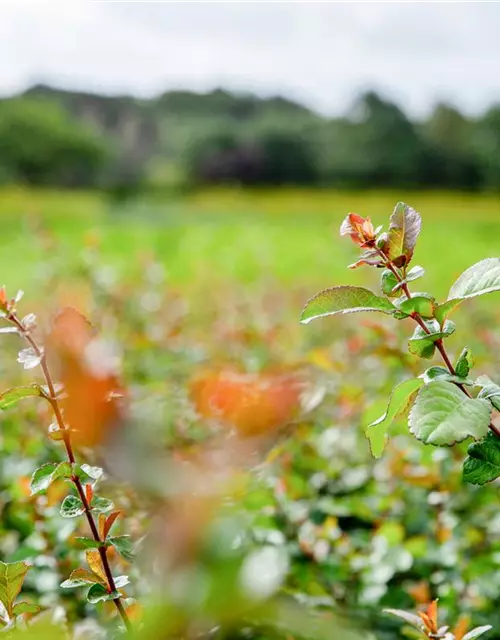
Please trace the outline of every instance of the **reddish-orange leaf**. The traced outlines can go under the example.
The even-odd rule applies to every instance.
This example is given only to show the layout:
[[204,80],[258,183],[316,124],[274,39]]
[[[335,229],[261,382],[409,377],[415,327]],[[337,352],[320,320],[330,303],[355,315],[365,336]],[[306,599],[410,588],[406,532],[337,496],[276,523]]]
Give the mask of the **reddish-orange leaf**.
[[92,502],[93,496],[93,489],[91,484],[86,484],[85,487],[85,492],[87,500],[89,504]]
[[97,549],[87,549],[86,553],[86,557],[89,567],[94,574],[100,578],[106,585],[108,584],[106,575],[103,566],[100,554]]
[[470,619],[466,616],[461,616],[458,622],[453,631],[454,636],[456,640],[462,640],[469,628],[470,624]]
[[103,540],[105,539],[104,530],[106,522],[106,516],[103,512],[99,514],[98,523],[98,528],[100,539]]
[[421,618],[424,623],[424,624],[428,630],[432,632],[433,626],[433,624],[426,612],[418,612],[419,617]]
[[110,530],[116,519],[120,516],[121,512],[120,511],[116,511],[116,512],[111,513],[107,519],[104,525],[102,535],[103,540],[106,538]]
[[427,610],[427,614],[429,618],[432,623],[432,632],[437,634],[438,626],[438,599],[432,601],[429,606]]

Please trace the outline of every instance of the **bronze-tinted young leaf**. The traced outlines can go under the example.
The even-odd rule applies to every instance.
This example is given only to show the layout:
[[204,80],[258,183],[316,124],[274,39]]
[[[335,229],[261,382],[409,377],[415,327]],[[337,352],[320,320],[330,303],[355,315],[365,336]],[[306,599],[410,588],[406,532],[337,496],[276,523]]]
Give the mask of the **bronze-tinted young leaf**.
[[421,219],[420,214],[403,202],[399,202],[396,206],[390,218],[389,235],[387,248],[388,256],[391,260],[395,260],[404,255],[406,259],[405,264],[409,263],[413,254],[421,227]]
[[94,574],[99,578],[102,583],[107,585],[107,580],[102,561],[99,551],[96,549],[86,549],[86,557],[89,567]]
[[468,449],[468,457],[465,459],[463,467],[463,478],[465,482],[472,484],[482,485],[494,480],[500,476],[500,440],[496,435],[489,433],[484,440],[470,445]]
[[14,602],[21,590],[26,574],[30,567],[26,563],[22,562],[6,563],[0,561],[0,599],[10,618],[13,614],[13,610]]
[[114,523],[121,513],[120,511],[116,511],[109,515],[104,524],[102,532],[102,538],[105,539]]
[[1,394],[0,395],[0,409],[4,410],[20,401],[22,399],[29,397],[43,397],[44,395],[40,386],[36,384],[26,386],[22,386],[10,389]]
[[390,301],[375,294],[371,291],[362,287],[350,286],[340,286],[327,289],[322,291],[309,300],[304,307],[300,320],[302,324],[306,324],[318,318],[342,314],[365,311],[371,311],[382,312],[390,315],[395,312],[395,308]]

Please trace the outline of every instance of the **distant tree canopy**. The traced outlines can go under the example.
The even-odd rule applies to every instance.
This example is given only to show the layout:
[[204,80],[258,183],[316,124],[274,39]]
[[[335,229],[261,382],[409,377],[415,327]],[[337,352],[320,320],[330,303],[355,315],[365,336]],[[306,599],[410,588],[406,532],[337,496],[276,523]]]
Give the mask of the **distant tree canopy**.
[[97,185],[110,155],[108,146],[96,132],[71,116],[60,105],[40,100],[32,100],[21,99],[0,104],[0,176],[3,180],[40,185],[80,186],[84,187]]
[[480,190],[500,190],[500,106],[493,106],[480,118],[470,119],[451,106],[441,104],[422,122],[411,121],[399,107],[372,91],[362,95],[346,117],[333,119],[322,117],[303,106],[279,97],[265,99],[250,95],[235,95],[223,90],[200,94],[184,91],[168,92],[155,99],[141,100],[129,97],[109,97],[58,90],[38,85],[21,96],[0,101],[0,181],[71,187],[107,187],[125,193],[148,184],[160,185],[174,182],[192,185],[229,183],[247,185],[314,185],[363,188],[386,187],[423,187]]

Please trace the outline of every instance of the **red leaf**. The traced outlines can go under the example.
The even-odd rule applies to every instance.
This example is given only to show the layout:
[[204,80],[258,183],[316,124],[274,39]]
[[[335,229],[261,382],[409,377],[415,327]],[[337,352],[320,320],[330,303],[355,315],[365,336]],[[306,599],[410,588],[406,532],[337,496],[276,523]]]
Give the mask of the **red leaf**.
[[102,537],[104,540],[107,536],[112,526],[121,513],[120,511],[116,511],[116,512],[111,513],[107,519],[103,527],[102,533]]

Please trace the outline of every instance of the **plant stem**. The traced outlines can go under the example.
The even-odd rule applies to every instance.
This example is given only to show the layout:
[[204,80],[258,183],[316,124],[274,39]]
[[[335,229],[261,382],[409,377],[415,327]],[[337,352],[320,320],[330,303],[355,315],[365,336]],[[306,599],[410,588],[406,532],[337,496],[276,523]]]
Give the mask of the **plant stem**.
[[[60,430],[70,464],[75,464],[75,457],[71,441],[71,432],[66,425],[58,401],[53,380],[46,359],[45,353],[34,338],[26,331],[18,317],[13,312],[5,318],[17,328],[19,333],[29,344],[37,356],[41,358],[40,362],[42,370],[49,392],[48,400],[52,408]],[[96,542],[102,543],[98,548],[105,574],[107,578],[109,591],[116,592],[116,587],[107,556],[107,547],[104,540],[101,540],[90,506],[80,479],[76,475],[72,475],[71,479],[78,493],[83,506],[87,521],[93,537]],[[132,630],[131,624],[120,597],[113,599],[113,601],[128,632]]]
[[[435,340],[435,345],[439,352],[451,375],[456,375],[455,369],[447,353],[442,339]],[[384,261],[384,266],[389,269],[401,284],[403,280],[398,271],[386,257],[379,249],[379,253]],[[423,319],[419,313],[415,312],[410,316],[420,326],[425,333],[430,334],[431,332],[426,325]],[[488,428],[500,439],[500,431],[491,421]],[[467,397],[472,398],[472,396],[465,386],[459,383],[455,383]],[[403,283],[401,287],[408,298],[411,298],[411,293],[407,284],[408,283]]]

